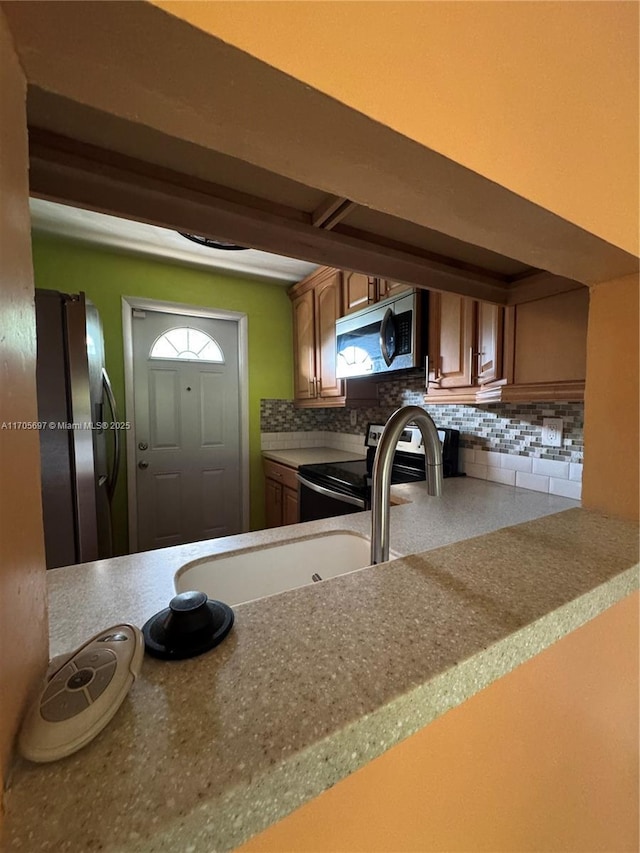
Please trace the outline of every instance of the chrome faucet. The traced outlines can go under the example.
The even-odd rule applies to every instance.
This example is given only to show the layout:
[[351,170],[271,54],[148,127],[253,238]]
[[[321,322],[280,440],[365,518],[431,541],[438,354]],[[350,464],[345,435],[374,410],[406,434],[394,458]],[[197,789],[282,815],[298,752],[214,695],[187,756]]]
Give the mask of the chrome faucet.
[[430,416],[419,406],[406,406],[395,411],[386,424],[378,443],[373,465],[372,504],[371,565],[387,561],[389,557],[389,523],[391,471],[396,447],[403,430],[410,422],[415,423],[421,431],[425,453],[425,469],[428,494],[439,497],[442,493],[442,448],[436,427]]

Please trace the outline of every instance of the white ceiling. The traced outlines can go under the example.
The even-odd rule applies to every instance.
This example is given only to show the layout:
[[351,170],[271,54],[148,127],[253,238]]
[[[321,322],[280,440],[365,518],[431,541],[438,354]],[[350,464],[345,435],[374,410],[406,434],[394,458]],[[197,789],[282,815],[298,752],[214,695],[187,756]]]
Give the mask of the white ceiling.
[[70,239],[134,254],[154,257],[175,262],[248,276],[284,285],[297,282],[316,269],[317,265],[252,249],[244,251],[225,251],[198,245],[172,230],[39,199],[31,198],[30,203],[32,226],[34,232],[52,234]]

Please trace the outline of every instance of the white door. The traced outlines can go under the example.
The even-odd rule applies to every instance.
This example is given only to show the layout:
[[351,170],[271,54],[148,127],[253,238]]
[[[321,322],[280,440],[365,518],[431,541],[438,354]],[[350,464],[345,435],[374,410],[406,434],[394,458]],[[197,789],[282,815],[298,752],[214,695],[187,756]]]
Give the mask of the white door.
[[138,549],[145,550],[233,534],[242,531],[242,492],[238,336],[238,324],[233,321],[134,309],[132,323]]

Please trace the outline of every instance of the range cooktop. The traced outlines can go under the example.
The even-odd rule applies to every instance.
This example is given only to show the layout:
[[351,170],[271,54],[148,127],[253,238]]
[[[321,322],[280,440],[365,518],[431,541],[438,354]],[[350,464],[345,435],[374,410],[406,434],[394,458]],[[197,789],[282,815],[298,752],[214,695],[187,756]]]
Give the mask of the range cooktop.
[[[299,468],[299,474],[307,481],[334,492],[359,498],[368,503],[371,491],[373,464],[377,447],[384,428],[381,424],[370,424],[364,442],[367,449],[366,459],[305,465]],[[421,433],[418,427],[408,426],[403,432],[398,443],[392,468],[391,483],[396,484],[421,481],[425,479],[425,459]],[[454,430],[438,429],[443,446],[444,476],[457,476],[458,433]]]

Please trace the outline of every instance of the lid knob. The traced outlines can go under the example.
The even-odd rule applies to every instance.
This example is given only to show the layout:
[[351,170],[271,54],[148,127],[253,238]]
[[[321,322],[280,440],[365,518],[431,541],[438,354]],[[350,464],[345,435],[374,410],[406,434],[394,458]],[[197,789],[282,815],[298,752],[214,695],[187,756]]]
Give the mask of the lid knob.
[[158,613],[146,622],[142,629],[147,652],[153,656],[172,659],[184,659],[204,653],[219,644],[229,632],[233,624],[234,618],[233,610],[225,603],[208,599],[205,593],[198,591],[187,591],[172,598],[168,607]]

